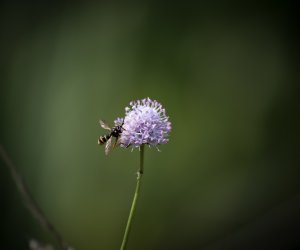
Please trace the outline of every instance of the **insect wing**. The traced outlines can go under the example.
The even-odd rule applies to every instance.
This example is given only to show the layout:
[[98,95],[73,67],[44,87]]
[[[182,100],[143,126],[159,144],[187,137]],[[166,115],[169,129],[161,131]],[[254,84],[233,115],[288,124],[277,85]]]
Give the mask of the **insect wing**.
[[121,137],[117,137],[114,143],[113,148],[115,148],[121,145],[120,138]]
[[99,123],[102,128],[109,130],[111,130],[111,129],[108,124],[104,121],[103,120],[99,120]]
[[113,143],[112,145],[112,138],[114,137],[110,137],[110,139],[106,142],[105,149],[105,153],[107,156],[110,151],[111,151]]

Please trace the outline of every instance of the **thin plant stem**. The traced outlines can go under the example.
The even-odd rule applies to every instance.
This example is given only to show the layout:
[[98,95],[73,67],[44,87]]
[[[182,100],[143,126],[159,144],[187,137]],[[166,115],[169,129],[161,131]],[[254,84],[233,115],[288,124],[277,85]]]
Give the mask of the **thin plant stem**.
[[133,200],[132,203],[128,219],[125,231],[123,238],[122,244],[120,250],[125,250],[127,245],[129,235],[134,214],[136,208],[137,200],[139,195],[141,183],[142,176],[144,171],[144,145],[141,145],[140,150],[140,165],[139,169],[137,173],[137,180],[136,187]]
[[48,230],[54,237],[58,243],[61,248],[61,249],[68,250],[73,250],[62,237],[59,232],[55,229],[53,225],[46,216],[42,209],[39,206],[31,194],[27,185],[20,174],[18,172],[16,167],[11,160],[1,144],[0,145],[0,156],[9,169],[11,173],[13,179],[16,185],[18,190],[20,193],[25,205],[31,213],[34,218],[39,222],[41,226]]

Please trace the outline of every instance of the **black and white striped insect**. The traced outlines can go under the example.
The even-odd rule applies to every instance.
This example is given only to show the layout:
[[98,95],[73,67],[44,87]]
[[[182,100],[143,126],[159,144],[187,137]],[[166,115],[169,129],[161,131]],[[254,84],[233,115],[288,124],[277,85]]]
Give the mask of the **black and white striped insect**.
[[[108,124],[102,120],[99,121],[101,127],[105,129],[110,130],[110,133],[99,137],[98,142],[99,145],[104,145],[105,143],[105,154],[107,155],[111,150],[113,148],[120,143],[118,141],[121,134],[124,129],[123,130],[124,119],[122,123],[122,124],[116,126],[112,128],[110,128]],[[114,144],[112,143],[113,139],[114,138],[115,138],[115,142]]]

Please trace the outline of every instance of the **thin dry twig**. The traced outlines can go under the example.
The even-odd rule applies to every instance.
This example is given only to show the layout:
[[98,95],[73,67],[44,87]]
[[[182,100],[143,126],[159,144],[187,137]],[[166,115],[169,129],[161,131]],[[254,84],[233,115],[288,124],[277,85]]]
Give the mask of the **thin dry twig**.
[[6,165],[9,169],[10,171],[17,188],[21,195],[25,205],[32,215],[40,224],[43,227],[51,233],[54,237],[58,243],[61,248],[65,250],[74,250],[62,237],[60,233],[56,230],[45,214],[34,199],[21,175],[18,173],[17,169],[1,144],[0,145],[0,155]]

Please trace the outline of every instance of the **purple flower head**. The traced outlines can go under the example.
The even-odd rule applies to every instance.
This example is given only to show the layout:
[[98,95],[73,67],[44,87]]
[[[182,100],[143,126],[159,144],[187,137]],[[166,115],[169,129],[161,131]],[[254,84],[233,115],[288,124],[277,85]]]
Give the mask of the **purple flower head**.
[[130,107],[125,107],[125,116],[124,120],[121,118],[117,118],[114,123],[118,125],[124,122],[123,127],[123,131],[121,135],[120,140],[121,146],[126,147],[131,146],[135,147],[139,147],[143,144],[147,144],[151,146],[155,146],[161,144],[166,144],[168,141],[168,137],[171,130],[171,124],[168,120],[169,118],[166,114],[165,110],[160,103],[155,100],[151,100],[150,98],[144,98],[146,99],[130,102]]

